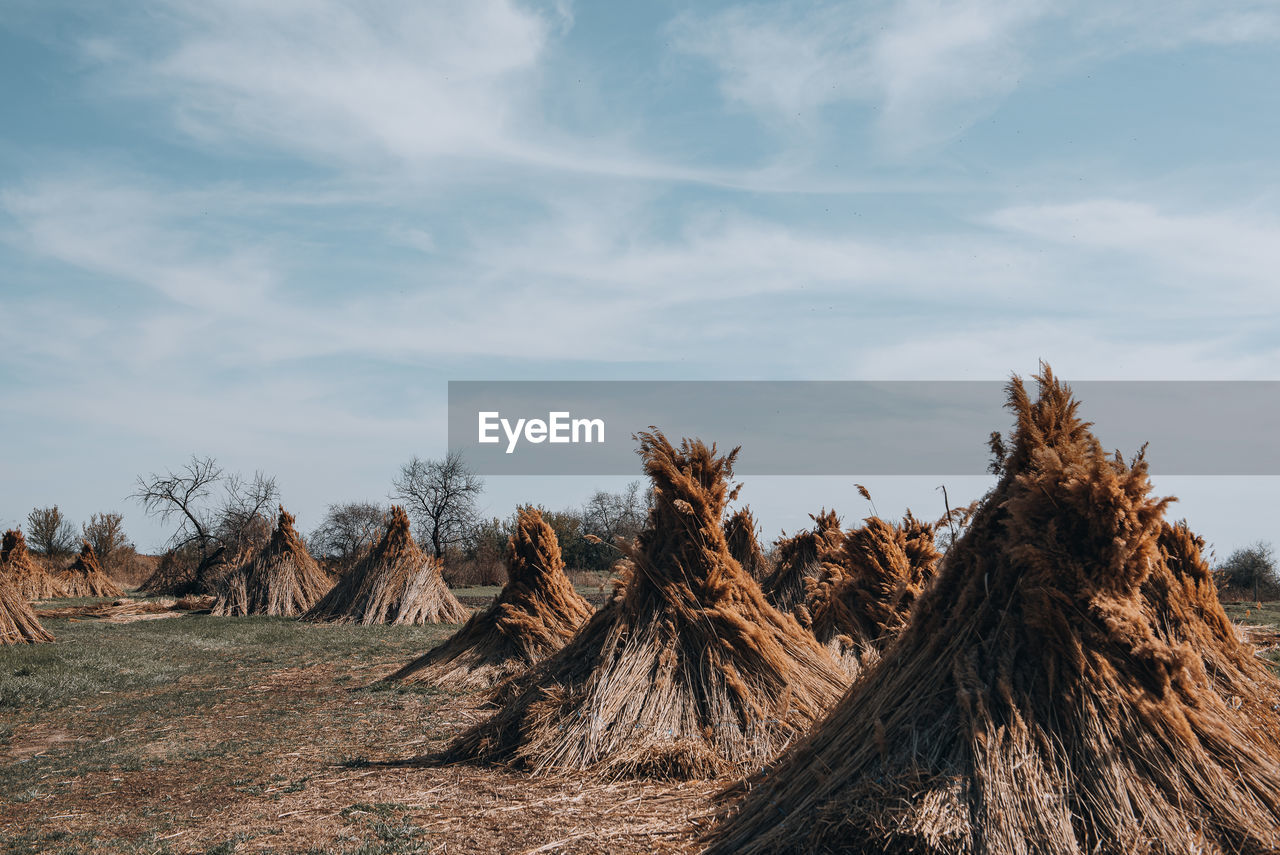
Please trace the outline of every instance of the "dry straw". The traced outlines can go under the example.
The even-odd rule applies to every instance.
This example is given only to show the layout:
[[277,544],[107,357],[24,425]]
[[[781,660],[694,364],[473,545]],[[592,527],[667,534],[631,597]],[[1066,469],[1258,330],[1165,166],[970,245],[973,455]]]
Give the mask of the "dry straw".
[[161,556],[153,572],[141,585],[140,589],[148,594],[177,596],[188,592],[195,586],[195,565],[191,562],[184,562],[178,551],[170,549]]
[[93,548],[88,541],[84,539],[80,552],[70,566],[59,574],[59,579],[68,597],[89,597],[102,598],[123,596],[123,591],[103,570]]
[[316,604],[333,586],[332,581],[312,557],[294,526],[294,518],[280,506],[276,528],[267,543],[232,570],[217,583],[217,599],[211,612],[218,616],[245,616],[249,615],[298,616]]
[[506,763],[529,770],[578,769],[605,776],[708,777],[756,769],[799,735],[840,696],[845,678],[815,640],[793,618],[770,607],[757,584],[729,554],[721,525],[736,450],[723,456],[701,442],[685,440],[675,449],[660,432],[639,434],[641,457],[654,486],[655,504],[631,554],[631,565],[604,608],[595,614],[567,646],[520,678],[501,709],[429,762],[476,760]]
[[1255,653],[1254,645],[1241,641],[1238,631],[1221,608],[1211,570],[1202,553],[1205,541],[1190,530],[1184,520],[1175,524],[1163,523],[1158,542],[1162,561],[1152,565],[1152,571],[1142,588],[1149,619],[1158,635],[1170,645],[1187,645],[1203,658],[1205,669],[1225,703],[1246,713],[1247,721],[1260,728],[1274,740],[1280,737],[1280,681]]
[[328,594],[303,616],[307,620],[368,625],[385,624],[462,623],[470,614],[448,588],[442,577],[438,562],[423,552],[411,536],[409,519],[402,507],[393,506],[387,530],[373,549],[368,551]]
[[753,579],[760,580],[767,575],[768,565],[757,538],[757,526],[755,518],[748,507],[743,507],[727,518],[724,525],[724,533],[730,554]]
[[771,604],[781,611],[789,612],[805,601],[807,594],[807,580],[818,576],[821,570],[822,560],[820,556],[838,548],[843,535],[839,518],[835,512],[823,510],[816,515],[809,514],[814,523],[813,529],[779,540],[776,545],[777,560],[775,569],[760,584]]
[[[1178,583],[1154,592],[1153,581],[1179,546],[1160,547],[1165,500],[1151,498],[1146,461],[1108,457],[1079,417],[1069,392],[1045,367],[1034,403],[1016,377],[1008,389],[1017,427],[998,482],[946,558],[934,585],[921,597],[909,626],[815,732],[757,780],[711,836],[710,853],[850,852],[921,853],[1162,853],[1271,853],[1280,850],[1280,756],[1273,733],[1266,734],[1214,671],[1228,662],[1243,672],[1247,663],[1214,602],[1188,588],[1186,567]],[[1274,697],[1275,680],[1256,672],[1258,698]]]
[[63,583],[32,558],[28,550],[24,536],[20,530],[15,529],[4,532],[3,544],[0,548],[0,573],[23,599],[31,601],[61,598],[70,596]]
[[10,582],[7,578],[0,577],[0,644],[53,642],[53,637],[40,623],[28,601]]
[[895,525],[873,516],[862,527],[849,531],[835,546],[820,553],[821,571],[817,577],[807,580],[807,602],[796,610],[801,622],[809,625],[818,641],[827,647],[851,676],[856,676],[905,628],[912,608],[934,575],[940,555],[934,545],[932,525],[918,520],[908,512],[901,524]]
[[566,575],[557,536],[536,508],[521,508],[518,514],[516,530],[509,539],[506,562],[508,582],[492,605],[474,615],[453,637],[387,678],[466,689],[489,688],[561,649],[593,612],[591,605],[576,591]]

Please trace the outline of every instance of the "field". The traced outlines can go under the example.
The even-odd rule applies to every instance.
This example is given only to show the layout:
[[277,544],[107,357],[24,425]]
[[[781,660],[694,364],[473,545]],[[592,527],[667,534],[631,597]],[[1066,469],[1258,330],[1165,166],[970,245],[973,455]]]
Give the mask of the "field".
[[[312,852],[387,853],[440,852],[689,852],[717,784],[602,783],[575,777],[534,777],[475,767],[427,768],[405,765],[487,714],[476,697],[433,690],[386,688],[375,681],[449,635],[456,627],[335,627],[274,618],[220,618],[196,614],[124,623],[46,616],[57,644],[0,647],[0,851],[17,853]],[[464,601],[475,605],[493,590],[461,590]]]
[[[221,618],[192,614],[124,623],[45,616],[57,644],[0,648],[0,851],[16,853],[315,852],[379,853],[546,852],[693,852],[720,782],[681,784],[594,781],[580,777],[533,777],[477,767],[421,768],[410,763],[487,713],[475,696],[376,684],[377,679],[448,636],[455,627],[334,627],[274,618]],[[1280,625],[1280,603],[1228,605],[1232,620]],[[468,605],[480,605],[496,588],[458,591]],[[58,601],[59,611],[93,600]]]

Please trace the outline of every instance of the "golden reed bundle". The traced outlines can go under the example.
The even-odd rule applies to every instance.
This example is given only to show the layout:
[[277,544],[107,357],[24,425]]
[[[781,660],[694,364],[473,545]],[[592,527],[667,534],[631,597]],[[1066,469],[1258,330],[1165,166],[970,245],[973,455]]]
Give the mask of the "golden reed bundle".
[[657,431],[638,435],[644,467],[654,486],[655,504],[630,556],[631,563],[609,601],[562,650],[517,679],[498,713],[461,736],[449,749],[426,762],[480,761],[505,763],[531,770],[578,769],[610,777],[704,778],[756,769],[803,732],[840,696],[845,678],[825,652],[793,618],[770,607],[757,584],[729,554],[721,525],[736,450],[723,456],[701,442],[685,440],[676,449]]
[[472,616],[465,625],[445,642],[390,676],[388,680],[451,686],[458,688],[489,688],[561,649],[593,612],[589,603],[576,591],[566,574],[557,537],[536,508],[520,508],[515,532],[509,538],[506,561],[508,582],[493,604]]
[[54,599],[71,596],[62,582],[33,559],[29,552],[22,532],[17,529],[5,531],[0,549],[0,577],[4,577],[23,599],[30,601]]
[[756,532],[757,526],[754,516],[748,507],[743,507],[727,518],[724,524],[724,533],[729,552],[733,557],[751,577],[759,581],[767,575],[768,565],[758,541]]
[[249,556],[217,582],[217,598],[211,613],[218,616],[245,616],[249,615],[296,616],[305,612],[321,599],[333,586],[333,582],[312,557],[294,526],[294,518],[280,506],[277,525],[267,543],[254,554]]
[[806,580],[806,603],[796,609],[797,616],[854,678],[905,628],[913,606],[934,576],[940,555],[933,541],[933,525],[920,521],[908,512],[901,524],[895,525],[873,516],[863,526],[848,532],[838,541],[827,539],[829,547],[819,554],[821,569],[817,577]]
[[58,578],[68,597],[95,597],[102,598],[123,596],[123,591],[103,570],[93,548],[88,541],[84,539],[80,552],[70,566],[59,574]]
[[814,523],[813,529],[776,541],[777,562],[774,570],[761,582],[761,586],[771,604],[780,611],[789,612],[805,601],[807,592],[806,583],[808,579],[815,578],[821,570],[821,556],[838,548],[843,536],[839,518],[835,512],[823,509],[817,515],[809,514]]
[[306,620],[367,625],[392,624],[461,623],[469,617],[469,612],[457,599],[444,581],[437,561],[423,552],[411,535],[409,518],[402,507],[393,506],[387,529],[377,544],[363,556],[329,593],[303,616]]
[[21,595],[5,578],[0,578],[0,644],[32,643],[51,642],[54,638],[41,624],[26,598]]
[[[1166,500],[1151,498],[1146,461],[1108,457],[1079,416],[1070,392],[1045,367],[1034,403],[1016,377],[1009,386],[1009,405],[1018,422],[1000,479],[944,561],[936,581],[922,596],[905,631],[851,690],[822,725],[758,779],[711,834],[709,853],[856,852],[1190,855],[1280,852],[1280,755],[1274,734],[1250,722],[1251,712],[1227,695],[1216,667],[1247,668],[1215,602],[1186,578],[1161,588],[1154,582],[1182,545],[1160,543]],[[1252,672],[1262,697],[1274,696],[1275,678]],[[1171,618],[1161,625],[1157,605]]]
[[37,643],[53,641],[53,636],[41,624],[27,599],[11,584],[8,578],[0,575],[0,644]]

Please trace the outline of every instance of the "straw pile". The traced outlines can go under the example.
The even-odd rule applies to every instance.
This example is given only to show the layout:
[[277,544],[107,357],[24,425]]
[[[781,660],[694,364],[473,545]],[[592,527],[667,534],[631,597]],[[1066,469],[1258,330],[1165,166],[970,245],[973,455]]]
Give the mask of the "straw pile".
[[[1010,404],[1018,424],[999,481],[945,560],[935,583],[922,596],[907,629],[815,732],[763,776],[712,834],[710,852],[1066,853],[1259,853],[1280,851],[1280,750],[1220,693],[1199,652],[1156,627],[1144,588],[1162,557],[1158,542],[1166,500],[1153,499],[1142,455],[1130,462],[1107,456],[1077,414],[1071,394],[1044,369],[1038,401],[1032,403],[1017,378],[1010,385]],[[1194,608],[1179,609],[1183,634],[1216,637]],[[1163,597],[1174,605],[1186,596],[1171,588]]]
[[774,571],[761,582],[761,586],[771,604],[780,611],[789,612],[805,601],[807,593],[806,581],[817,576],[821,570],[821,555],[838,548],[843,537],[839,518],[834,511],[823,510],[817,515],[809,514],[815,524],[813,529],[778,541],[776,545],[777,561]]
[[114,598],[123,596],[123,591],[104,573],[93,548],[87,540],[82,540],[82,549],[71,565],[59,574],[59,579],[68,597]]
[[70,596],[62,582],[32,559],[21,531],[14,529],[5,532],[0,550],[0,573],[23,599],[30,601],[53,599]]
[[729,554],[721,525],[736,450],[722,457],[701,442],[684,440],[678,450],[659,432],[638,435],[645,471],[654,484],[655,503],[631,553],[631,567],[604,608],[596,613],[568,645],[524,675],[499,711],[428,762],[475,760],[506,763],[529,770],[576,769],[611,777],[703,778],[755,769],[803,732],[840,696],[844,676],[812,637],[793,618],[770,607],[757,584]]
[[760,580],[768,573],[768,565],[756,536],[757,525],[753,515],[748,507],[743,507],[730,516],[724,523],[724,535],[731,555],[753,579]]
[[424,553],[411,536],[409,519],[402,507],[393,506],[387,530],[372,550],[368,551],[325,597],[304,615],[304,619],[339,623],[380,624],[462,623],[470,614],[448,588],[441,575],[440,567],[434,558]]
[[10,582],[7,578],[0,576],[0,645],[7,644],[51,642],[54,638],[40,623],[28,601]]
[[867,519],[864,526],[850,531],[841,539],[839,548],[820,555],[823,567],[817,577],[808,580],[806,604],[797,608],[797,615],[851,676],[857,676],[906,626],[912,607],[934,575],[940,555],[934,545],[932,525],[916,519],[909,512],[900,525],[893,525],[876,516]]
[[150,576],[142,584],[139,589],[149,594],[159,595],[180,596],[191,592],[196,586],[196,563],[191,560],[184,560],[184,556],[179,551],[171,549],[163,553]]
[[1210,568],[1202,553],[1205,541],[1190,530],[1184,520],[1175,524],[1163,523],[1158,541],[1161,561],[1154,564],[1142,588],[1151,624],[1161,639],[1172,645],[1188,645],[1200,655],[1217,691],[1228,705],[1241,709],[1250,723],[1270,733],[1273,740],[1280,731],[1280,682],[1256,655],[1254,643],[1242,642],[1235,627],[1222,609]]
[[516,529],[509,539],[506,562],[508,582],[493,604],[472,616],[464,626],[447,641],[387,678],[466,689],[489,688],[561,649],[594,611],[590,605],[575,589],[566,575],[556,534],[535,508],[520,508]]
[[294,526],[294,518],[280,506],[277,526],[266,544],[217,583],[217,599],[211,613],[218,616],[245,616],[249,615],[298,616],[313,606],[333,587],[332,581],[312,557]]

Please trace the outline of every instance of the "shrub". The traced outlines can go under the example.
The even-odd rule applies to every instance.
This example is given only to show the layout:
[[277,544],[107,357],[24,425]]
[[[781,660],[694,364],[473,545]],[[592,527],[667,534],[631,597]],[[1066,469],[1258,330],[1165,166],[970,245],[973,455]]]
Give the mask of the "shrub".
[[1215,571],[1219,588],[1250,597],[1256,600],[1280,598],[1280,573],[1278,573],[1274,551],[1270,543],[1259,541],[1254,544],[1234,551]]

